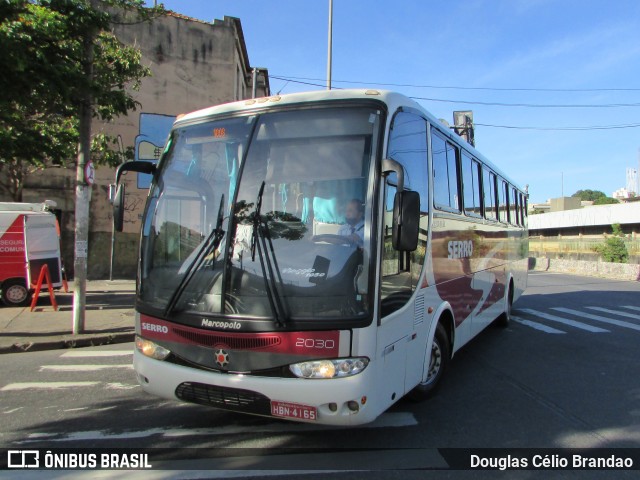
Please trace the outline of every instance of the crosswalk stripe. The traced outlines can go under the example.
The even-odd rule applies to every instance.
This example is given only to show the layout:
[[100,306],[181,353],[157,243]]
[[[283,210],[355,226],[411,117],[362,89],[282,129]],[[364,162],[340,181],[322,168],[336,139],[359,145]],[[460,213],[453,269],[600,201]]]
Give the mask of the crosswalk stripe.
[[559,311],[583,317],[589,319],[625,328],[629,328],[635,330],[640,331],[640,326],[632,323],[620,320],[617,320],[606,317],[601,316],[562,307],[555,307],[552,309]]
[[[197,428],[167,427],[117,432],[109,430],[103,430],[50,433],[30,433],[26,439],[19,442],[23,444],[46,439],[47,442],[58,442],[75,441],[133,439],[159,435],[166,438],[172,438],[202,436],[225,436],[249,433],[275,433],[325,431],[345,428],[340,426],[322,425],[309,423],[305,424],[294,423],[288,424],[279,422],[260,425],[238,425],[218,426],[214,428]],[[361,425],[360,428],[370,429],[418,426],[418,421],[411,412],[385,412],[372,423]]]
[[638,311],[640,311],[640,307],[634,306],[622,306],[622,308],[630,309]]
[[628,313],[628,312],[621,311],[608,309],[602,307],[592,306],[585,307],[594,310],[621,316],[638,320],[640,320],[640,315]]
[[601,333],[608,332],[608,330],[593,326],[583,323],[549,314],[531,309],[521,308],[517,310],[522,312],[545,319],[551,321],[560,323],[568,325],[595,333]]
[[101,351],[92,351],[74,350],[70,350],[59,356],[62,357],[101,357],[118,356],[122,356],[133,355],[133,350],[123,350]]
[[86,365],[44,365],[40,367],[40,371],[80,372],[88,371],[92,371],[107,370],[117,368],[133,369],[133,364],[122,364],[114,365],[104,364],[100,365],[92,364],[88,364]]
[[79,381],[77,382],[21,382],[8,384],[1,388],[0,391],[12,391],[30,389],[53,389],[70,388],[90,386],[95,386],[101,382],[95,381]]
[[556,334],[562,334],[567,333],[548,326],[540,323],[528,320],[512,315],[511,318],[516,322],[547,333]]

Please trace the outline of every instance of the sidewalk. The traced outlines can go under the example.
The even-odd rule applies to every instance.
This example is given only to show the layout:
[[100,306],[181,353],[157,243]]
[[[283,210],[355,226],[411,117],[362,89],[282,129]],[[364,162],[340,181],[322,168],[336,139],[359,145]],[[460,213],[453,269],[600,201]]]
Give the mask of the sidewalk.
[[119,280],[107,281],[87,281],[86,292],[85,332],[73,336],[73,302],[72,283],[69,284],[69,294],[62,290],[54,292],[59,307],[57,312],[52,308],[47,288],[42,288],[36,307],[32,313],[29,307],[9,307],[0,304],[0,354],[52,349],[81,347],[134,341],[134,320],[135,280]]

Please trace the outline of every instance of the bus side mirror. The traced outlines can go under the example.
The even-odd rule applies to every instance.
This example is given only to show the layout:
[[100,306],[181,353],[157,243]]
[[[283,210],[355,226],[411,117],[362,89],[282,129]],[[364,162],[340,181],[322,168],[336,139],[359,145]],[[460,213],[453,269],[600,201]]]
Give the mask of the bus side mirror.
[[113,212],[114,230],[117,232],[123,232],[124,215],[125,205],[124,206],[125,194],[125,185],[120,183],[117,187],[113,203]]
[[393,248],[399,251],[414,251],[417,249],[420,217],[420,196],[418,192],[410,191],[400,191],[395,194],[394,201],[392,235],[392,244]]
[[113,201],[113,210],[114,230],[118,232],[123,232],[124,214],[125,189],[124,184],[119,183],[121,175],[125,172],[130,171],[154,175],[157,169],[156,165],[154,163],[147,161],[130,161],[122,164],[116,169],[115,183],[117,186],[116,192]]

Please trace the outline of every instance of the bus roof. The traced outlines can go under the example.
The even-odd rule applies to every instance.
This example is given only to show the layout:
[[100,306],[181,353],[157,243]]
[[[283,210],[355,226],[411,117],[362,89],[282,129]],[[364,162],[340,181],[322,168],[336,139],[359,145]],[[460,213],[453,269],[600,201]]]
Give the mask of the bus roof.
[[375,100],[386,105],[388,110],[392,114],[401,108],[418,110],[435,127],[443,134],[493,170],[497,174],[522,191],[522,189],[482,154],[455,133],[421,105],[412,99],[400,93],[388,90],[368,89],[336,89],[334,90],[320,90],[242,100],[210,107],[179,116],[174,125],[177,126],[213,116],[222,115],[230,115],[267,109],[271,107],[278,107],[308,103],[314,103],[326,101]]

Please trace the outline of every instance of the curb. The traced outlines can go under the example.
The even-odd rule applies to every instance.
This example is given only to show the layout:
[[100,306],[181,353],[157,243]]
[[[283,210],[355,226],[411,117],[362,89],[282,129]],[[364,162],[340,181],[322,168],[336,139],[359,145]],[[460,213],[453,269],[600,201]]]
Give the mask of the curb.
[[75,337],[71,335],[53,340],[47,340],[40,342],[15,343],[8,346],[0,346],[0,354],[40,351],[58,349],[66,349],[105,345],[109,344],[126,343],[134,341],[135,332],[111,334],[90,334],[80,337]]

